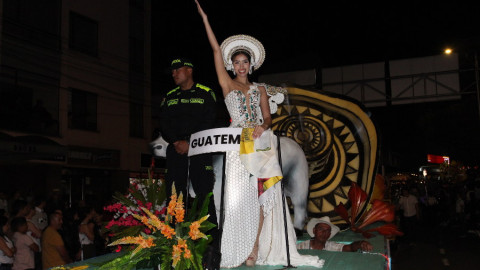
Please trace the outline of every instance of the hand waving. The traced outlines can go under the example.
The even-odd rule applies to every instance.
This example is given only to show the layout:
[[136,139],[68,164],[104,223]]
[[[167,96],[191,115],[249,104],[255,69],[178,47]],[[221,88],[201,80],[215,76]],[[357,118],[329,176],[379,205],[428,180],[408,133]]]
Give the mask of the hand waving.
[[197,4],[198,11],[202,18],[205,19],[207,18],[207,16],[205,12],[203,10],[199,2],[197,1],[199,0],[195,0],[196,6]]

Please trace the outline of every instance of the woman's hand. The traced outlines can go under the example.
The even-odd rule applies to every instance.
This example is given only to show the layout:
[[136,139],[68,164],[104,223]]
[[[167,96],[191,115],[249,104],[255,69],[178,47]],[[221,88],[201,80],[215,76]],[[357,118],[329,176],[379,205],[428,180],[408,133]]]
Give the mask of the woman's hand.
[[256,139],[260,137],[266,129],[265,129],[263,125],[259,125],[255,127],[253,132],[252,135],[253,139]]
[[195,0],[196,6],[197,4],[198,11],[201,16],[203,19],[207,19],[207,15],[206,14],[203,10],[201,6],[198,1],[199,0]]

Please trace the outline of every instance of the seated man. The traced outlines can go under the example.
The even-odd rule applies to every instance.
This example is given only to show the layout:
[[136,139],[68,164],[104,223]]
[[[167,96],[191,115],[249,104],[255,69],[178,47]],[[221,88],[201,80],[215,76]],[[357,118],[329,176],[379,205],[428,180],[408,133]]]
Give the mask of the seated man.
[[356,241],[350,244],[344,244],[338,243],[331,241],[327,241],[331,238],[337,233],[339,232],[339,227],[331,223],[329,218],[330,217],[326,216],[321,218],[313,218],[308,222],[307,227],[307,231],[312,238],[312,239],[297,244],[297,249],[314,249],[332,251],[337,251],[354,252],[360,249],[363,251],[371,251],[373,247],[368,241]]

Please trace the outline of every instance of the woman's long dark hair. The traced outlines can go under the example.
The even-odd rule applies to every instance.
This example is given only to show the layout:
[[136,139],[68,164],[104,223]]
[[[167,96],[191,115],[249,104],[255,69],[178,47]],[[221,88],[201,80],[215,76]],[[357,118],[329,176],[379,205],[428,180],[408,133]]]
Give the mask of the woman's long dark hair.
[[8,222],[8,218],[4,216],[0,216],[0,237],[5,238],[5,233],[3,232],[3,228]]

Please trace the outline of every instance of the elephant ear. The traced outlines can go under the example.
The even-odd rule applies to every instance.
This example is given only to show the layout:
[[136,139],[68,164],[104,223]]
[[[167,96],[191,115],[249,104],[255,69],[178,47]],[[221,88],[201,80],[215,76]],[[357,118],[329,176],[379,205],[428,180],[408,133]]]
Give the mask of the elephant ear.
[[[272,115],[272,129],[293,139],[302,147],[309,164],[309,198],[307,206],[309,216],[330,216],[332,220],[341,220],[340,214],[333,209],[342,202],[345,208],[354,214],[354,219],[358,219],[365,211],[368,204],[359,201],[368,202],[373,192],[377,168],[378,150],[378,142],[376,129],[365,107],[357,101],[348,97],[316,89],[308,89],[295,86],[286,86],[288,93],[285,101],[278,106],[277,114]],[[352,183],[354,183],[365,192],[354,205],[348,194]]]

